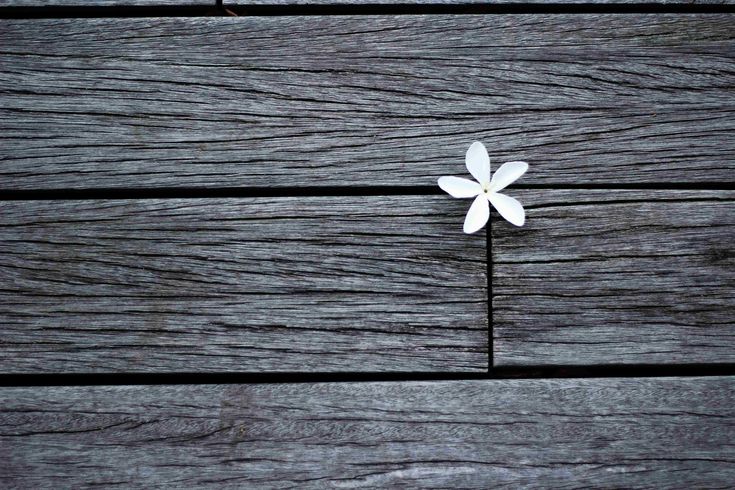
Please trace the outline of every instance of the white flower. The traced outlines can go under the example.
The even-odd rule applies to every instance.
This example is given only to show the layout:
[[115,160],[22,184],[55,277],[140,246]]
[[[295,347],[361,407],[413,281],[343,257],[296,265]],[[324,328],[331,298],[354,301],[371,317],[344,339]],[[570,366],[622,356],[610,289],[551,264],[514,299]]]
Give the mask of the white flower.
[[475,198],[466,216],[463,228],[465,233],[473,233],[481,229],[488,221],[490,212],[489,203],[493,205],[500,215],[511,223],[517,226],[523,226],[525,219],[525,213],[521,204],[515,199],[498,192],[520,178],[528,170],[528,164],[521,161],[514,161],[505,163],[491,176],[489,157],[483,144],[475,141],[469,148],[466,154],[466,167],[477,182],[462,178],[450,176],[441,177],[437,180],[440,188],[455,198]]

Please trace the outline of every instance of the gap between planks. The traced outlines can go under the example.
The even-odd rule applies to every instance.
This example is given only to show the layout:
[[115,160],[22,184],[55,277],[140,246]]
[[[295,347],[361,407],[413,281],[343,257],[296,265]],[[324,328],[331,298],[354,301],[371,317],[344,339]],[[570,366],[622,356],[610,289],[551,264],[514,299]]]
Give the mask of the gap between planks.
[[454,14],[465,15],[540,14],[625,14],[678,13],[682,14],[711,13],[735,13],[735,4],[730,0],[726,0],[722,3],[690,3],[686,0],[652,3],[603,0],[596,2],[583,2],[546,3],[542,0],[523,2],[499,0],[495,2],[440,3],[436,2],[415,3],[399,2],[349,3],[345,1],[301,3],[273,2],[228,4],[204,2],[183,2],[179,5],[170,5],[168,1],[155,6],[152,2],[137,2],[127,6],[112,2],[105,4],[86,4],[82,1],[58,2],[51,5],[40,1],[0,2],[0,18],[16,19],[93,18],[209,17],[218,16],[228,17],[329,16],[359,15],[363,16],[440,15]]
[[635,378],[706,378],[728,376],[735,376],[735,363],[691,364],[663,365],[659,364],[551,367],[547,366],[493,366],[486,372],[447,373],[437,372],[315,372],[243,373],[205,373],[183,372],[168,373],[60,374],[0,374],[0,387],[47,386],[111,386],[134,385],[202,385],[225,384],[237,385],[272,384],[347,383],[378,382],[392,383],[424,381],[509,380]]
[[[212,187],[129,189],[122,188],[88,189],[32,189],[26,190],[0,189],[0,201],[29,200],[88,200],[109,199],[128,200],[151,199],[195,199],[218,198],[296,197],[363,196],[447,196],[437,185],[411,186],[389,186],[310,186],[290,188],[254,187]],[[659,182],[661,183],[575,184],[513,184],[513,189],[522,190],[542,189],[563,191],[568,190],[643,190],[678,191],[682,190],[717,191],[735,190],[735,183],[709,183]]]

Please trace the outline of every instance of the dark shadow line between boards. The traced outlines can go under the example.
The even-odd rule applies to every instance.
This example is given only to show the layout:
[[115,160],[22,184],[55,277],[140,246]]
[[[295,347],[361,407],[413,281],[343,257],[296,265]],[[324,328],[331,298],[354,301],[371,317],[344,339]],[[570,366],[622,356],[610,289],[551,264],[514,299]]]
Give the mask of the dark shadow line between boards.
[[0,18],[34,19],[43,18],[117,18],[140,17],[188,17],[237,16],[245,17],[268,16],[326,16],[369,15],[436,15],[459,14],[636,14],[663,13],[735,13],[735,4],[676,4],[645,2],[619,4],[575,3],[555,3],[545,4],[533,3],[491,4],[456,3],[450,4],[414,4],[406,3],[382,4],[378,3],[354,4],[289,5],[277,4],[244,5],[230,4],[221,0],[214,0],[196,5],[178,6],[50,6],[32,7],[14,6],[0,7]]
[[493,270],[492,247],[492,224],[494,220],[490,219],[487,223],[485,232],[486,234],[486,251],[487,297],[488,343],[488,372],[492,372],[495,363],[494,354],[494,318],[492,301],[494,297],[493,290]]
[[721,364],[637,365],[532,367],[492,367],[486,372],[457,372],[453,373],[435,372],[352,372],[334,373],[324,372],[306,373],[302,372],[240,373],[114,373],[62,374],[58,373],[36,374],[12,374],[0,375],[0,387],[43,386],[168,385],[223,384],[295,384],[318,383],[417,382],[492,380],[586,379],[601,378],[650,378],[735,376],[735,363]]
[[[354,196],[433,195],[446,195],[437,185],[416,185],[412,186],[318,186],[296,187],[215,187],[211,188],[191,187],[169,188],[142,188],[52,189],[7,190],[0,189],[0,201],[65,200],[101,200],[172,199],[227,198]],[[729,183],[666,183],[632,184],[617,183],[613,184],[569,184],[565,183],[537,184],[514,184],[512,189],[587,190],[665,190],[724,191],[735,190],[735,182]]]

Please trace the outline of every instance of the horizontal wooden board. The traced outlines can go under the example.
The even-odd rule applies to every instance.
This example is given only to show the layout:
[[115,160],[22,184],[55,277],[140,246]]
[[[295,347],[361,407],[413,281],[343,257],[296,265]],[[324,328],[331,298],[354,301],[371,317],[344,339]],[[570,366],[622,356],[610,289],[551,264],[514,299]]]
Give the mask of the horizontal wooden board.
[[682,15],[543,15],[338,16],[144,19],[56,19],[6,20],[0,28],[0,190],[21,189],[200,187],[390,186],[433,185],[440,175],[464,173],[464,153],[472,140],[484,140],[494,162],[524,159],[532,164],[524,183],[573,183],[732,182],[735,174],[735,40],[732,14]]
[[88,7],[172,7],[195,6],[202,6],[209,5],[213,7],[216,5],[216,0],[0,0],[0,7]]
[[590,488],[728,488],[735,479],[735,379],[734,378],[580,379],[258,385],[215,385],[0,388],[0,453],[4,458],[0,481],[6,488],[85,488],[91,486],[269,488]]
[[486,233],[466,237],[460,230],[468,202],[435,196],[353,197],[55,201],[0,201],[0,373],[338,371],[485,371],[488,364]]
[[492,293],[494,345],[494,362],[499,365],[567,365],[647,363],[735,363],[735,191],[631,190],[517,190],[513,193],[527,206],[527,224],[522,230],[503,223],[492,225]]

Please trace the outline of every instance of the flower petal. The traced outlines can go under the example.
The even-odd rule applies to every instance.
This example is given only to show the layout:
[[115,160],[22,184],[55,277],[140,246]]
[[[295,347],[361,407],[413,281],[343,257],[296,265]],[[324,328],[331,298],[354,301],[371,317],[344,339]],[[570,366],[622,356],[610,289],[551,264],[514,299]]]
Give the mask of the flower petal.
[[481,184],[487,184],[490,180],[490,161],[486,149],[482,143],[474,141],[467,151],[466,156],[466,166],[471,175]]
[[490,188],[491,192],[497,192],[503,189],[521,177],[528,169],[528,165],[526,162],[518,161],[511,161],[503,164],[494,174],[491,179]]
[[489,218],[489,204],[487,199],[484,194],[477,196],[469,209],[464,222],[463,231],[468,234],[474,233],[482,228],[487,222]]
[[438,184],[440,188],[455,198],[465,198],[474,197],[483,192],[481,185],[468,179],[450,176],[446,176],[438,179]]
[[511,223],[517,226],[523,226],[525,219],[525,212],[521,204],[515,199],[509,196],[503,194],[491,193],[487,195],[489,200],[501,216]]

